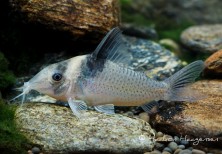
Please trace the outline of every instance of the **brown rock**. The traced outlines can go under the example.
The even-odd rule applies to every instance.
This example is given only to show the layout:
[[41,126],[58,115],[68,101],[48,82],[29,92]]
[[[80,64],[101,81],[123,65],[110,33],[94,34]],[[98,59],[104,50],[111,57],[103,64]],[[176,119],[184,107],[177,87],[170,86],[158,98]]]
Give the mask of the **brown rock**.
[[222,50],[220,50],[216,52],[209,57],[205,62],[206,67],[204,71],[204,75],[206,76],[210,76],[221,75],[222,77]]
[[95,38],[98,34],[102,35],[108,31],[112,28],[119,25],[119,6],[117,0],[99,0],[101,1],[93,0],[62,0],[58,1],[50,0],[14,0],[10,3],[15,9],[20,11],[27,17],[29,21],[34,22],[40,23],[47,26],[52,29],[67,31],[71,33],[76,37],[80,37],[85,35],[90,32]]
[[[181,137],[192,140],[194,140],[193,144],[202,144],[208,145],[221,146],[222,142],[222,136],[221,138],[222,130],[222,95],[221,91],[222,87],[222,81],[217,80],[213,80],[209,81],[199,81],[192,85],[192,88],[198,90],[208,97],[207,98],[193,103],[181,103],[179,109],[177,105],[173,107],[169,107],[166,109],[161,109],[159,113],[155,116],[153,120],[151,119],[154,124],[155,128],[165,133],[171,133],[181,135]],[[207,140],[209,141],[202,141]]]

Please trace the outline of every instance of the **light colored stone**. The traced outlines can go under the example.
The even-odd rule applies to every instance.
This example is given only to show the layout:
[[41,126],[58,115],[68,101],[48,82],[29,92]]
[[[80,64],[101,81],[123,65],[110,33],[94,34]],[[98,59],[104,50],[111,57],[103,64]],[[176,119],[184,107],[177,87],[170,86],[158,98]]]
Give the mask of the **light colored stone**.
[[173,52],[178,53],[180,51],[180,47],[179,46],[174,40],[166,38],[167,39],[161,39],[159,42],[161,45],[166,47],[173,51]]
[[163,150],[162,154],[172,154],[170,152],[164,151]]
[[185,145],[178,145],[178,148],[183,150],[184,148],[185,150]]
[[192,152],[192,154],[206,154],[204,151],[196,149],[193,149]]
[[150,120],[148,113],[144,112],[143,112],[139,114],[139,118],[149,123],[149,118]]
[[154,136],[154,132],[151,128],[149,124],[139,119],[134,119],[117,114],[113,115],[108,115],[93,111],[88,111],[83,113],[83,118],[79,120],[74,116],[70,108],[58,106],[52,104],[34,103],[27,103],[17,109],[15,117],[16,122],[19,127],[21,132],[34,144],[40,146],[43,152],[50,153],[70,153],[86,151],[98,152],[123,153],[132,153],[132,151],[139,153],[146,151],[151,151],[153,148],[155,143],[152,139]]
[[155,150],[150,153],[151,154],[161,154],[161,152],[157,150]]
[[174,153],[172,154],[179,154],[181,150],[182,152],[182,149],[176,149]]
[[165,135],[161,132],[157,132],[156,135],[157,139],[159,137],[163,137]]
[[181,151],[180,150],[179,154],[192,154],[192,152],[190,150],[186,149]]

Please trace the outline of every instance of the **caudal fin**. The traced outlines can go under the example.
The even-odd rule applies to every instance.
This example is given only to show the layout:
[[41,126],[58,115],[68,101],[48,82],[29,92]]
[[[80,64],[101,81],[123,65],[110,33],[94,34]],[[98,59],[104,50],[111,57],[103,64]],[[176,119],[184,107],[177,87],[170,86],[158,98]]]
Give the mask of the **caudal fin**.
[[200,60],[199,60],[190,64],[179,71],[169,78],[164,81],[166,84],[167,82],[167,91],[164,97],[165,100],[174,101],[196,101],[201,99],[204,98],[204,95],[190,88],[188,85],[195,81],[195,80],[200,74],[203,71],[204,67],[204,62]]

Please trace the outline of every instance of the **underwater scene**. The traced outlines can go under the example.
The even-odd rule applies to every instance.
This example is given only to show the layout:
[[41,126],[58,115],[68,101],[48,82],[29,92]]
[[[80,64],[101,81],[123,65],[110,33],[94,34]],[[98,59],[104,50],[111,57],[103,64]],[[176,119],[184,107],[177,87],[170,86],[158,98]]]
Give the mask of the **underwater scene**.
[[216,0],[124,0],[5,0],[0,2],[0,147],[0,154],[222,154],[222,14],[222,0]]

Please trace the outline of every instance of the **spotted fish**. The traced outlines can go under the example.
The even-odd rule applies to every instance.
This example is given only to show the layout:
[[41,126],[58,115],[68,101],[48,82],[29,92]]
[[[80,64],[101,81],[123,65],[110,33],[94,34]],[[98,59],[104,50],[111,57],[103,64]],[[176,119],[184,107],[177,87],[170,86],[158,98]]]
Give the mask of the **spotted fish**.
[[23,101],[26,95],[31,90],[35,90],[41,93],[45,94],[62,101],[68,101],[70,108],[76,116],[80,118],[82,110],[86,110],[88,106],[94,106],[97,111],[112,114],[114,113],[114,106],[141,106],[145,111],[149,111],[152,107],[154,103],[146,103],[155,100],[180,101],[196,101],[203,97],[195,91],[190,89],[187,85],[192,84],[204,68],[204,62],[199,60],[192,63],[182,69],[169,78],[163,81],[157,81],[149,78],[142,72],[135,71],[129,68],[126,64],[127,59],[129,58],[124,47],[125,46],[121,32],[118,28],[114,28],[107,34],[92,54],[78,56],[55,64],[52,64],[42,70],[20,88],[23,92],[17,97],[23,96]]

